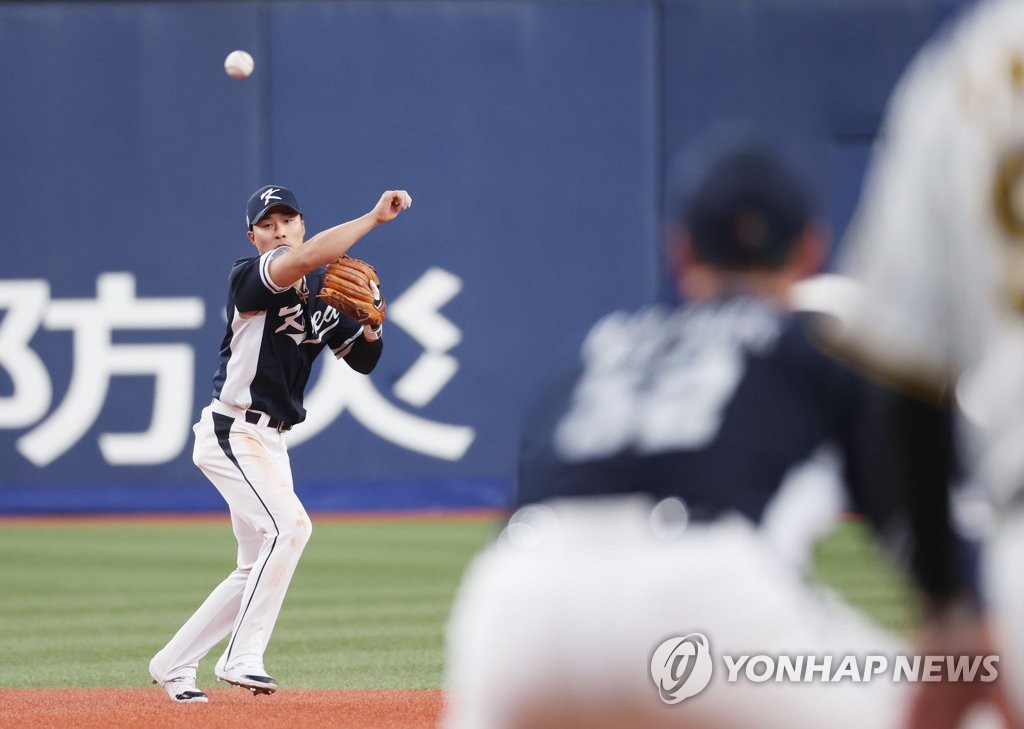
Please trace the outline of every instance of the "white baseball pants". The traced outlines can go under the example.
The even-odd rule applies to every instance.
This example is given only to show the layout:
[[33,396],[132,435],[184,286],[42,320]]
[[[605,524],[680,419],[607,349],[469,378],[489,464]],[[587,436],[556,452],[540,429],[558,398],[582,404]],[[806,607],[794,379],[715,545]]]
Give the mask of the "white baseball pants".
[[262,668],[264,655],[297,563],[311,534],[311,521],[294,491],[285,435],[263,425],[246,423],[243,412],[215,400],[205,408],[193,429],[195,435],[194,462],[217,488],[229,506],[234,535],[238,541],[237,567],[214,591],[151,662],[151,672],[158,681],[195,676],[200,660],[230,633],[230,640],[216,667],[226,671],[238,666]]

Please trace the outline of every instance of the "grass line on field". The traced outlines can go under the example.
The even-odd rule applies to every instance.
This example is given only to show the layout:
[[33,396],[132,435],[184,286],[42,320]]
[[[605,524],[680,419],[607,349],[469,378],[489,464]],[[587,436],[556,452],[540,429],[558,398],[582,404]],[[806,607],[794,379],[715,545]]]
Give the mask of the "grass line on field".
[[[234,566],[235,543],[226,519],[178,523],[145,520],[49,522],[0,530],[0,687],[146,685],[148,660]],[[266,659],[295,688],[439,688],[442,682],[444,630],[452,598],[470,558],[495,535],[499,521],[494,519],[314,519],[314,533],[293,580]],[[903,631],[909,623],[906,583],[879,558],[861,523],[843,525],[819,550],[815,562],[817,576],[887,627]],[[201,665],[200,680],[212,683],[212,659]]]

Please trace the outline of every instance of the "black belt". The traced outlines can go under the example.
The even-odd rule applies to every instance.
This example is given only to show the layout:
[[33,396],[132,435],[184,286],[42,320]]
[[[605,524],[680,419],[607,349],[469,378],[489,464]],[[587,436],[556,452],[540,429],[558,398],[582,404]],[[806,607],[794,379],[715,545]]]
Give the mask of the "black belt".
[[[289,431],[292,426],[281,419],[268,416],[267,426],[280,432]],[[263,414],[257,411],[247,410],[245,416],[246,423],[254,424],[258,424]]]

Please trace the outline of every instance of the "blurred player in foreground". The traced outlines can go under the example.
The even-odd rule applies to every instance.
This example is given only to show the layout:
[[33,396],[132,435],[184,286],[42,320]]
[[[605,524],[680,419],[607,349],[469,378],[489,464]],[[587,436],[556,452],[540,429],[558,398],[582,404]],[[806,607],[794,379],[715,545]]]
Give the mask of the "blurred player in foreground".
[[[873,415],[890,397],[816,350],[809,335],[810,317],[790,310],[793,285],[818,270],[826,245],[804,185],[786,161],[763,144],[746,142],[718,150],[683,197],[677,233],[668,248],[670,267],[688,304],[612,314],[596,324],[583,344],[578,368],[553,386],[524,428],[519,483],[520,508],[503,532],[470,566],[456,599],[449,628],[447,729],[482,729],[522,727],[896,728],[907,715],[911,688],[884,675],[867,682],[728,681],[721,656],[832,656],[833,671],[846,655],[907,653],[898,640],[842,604],[806,585],[804,572],[813,542],[834,525],[844,507],[864,513],[879,531],[898,542],[910,521],[894,488],[893,465],[873,460],[883,433],[872,427]],[[669,706],[652,679],[652,666],[665,639],[700,632],[711,645],[690,645],[688,663],[694,673],[711,669],[702,654],[711,656],[715,673],[704,691]],[[968,589],[950,563],[918,559],[913,563],[919,581],[939,605]],[[949,523],[940,517],[927,528],[948,535]]]
[[[918,469],[935,469],[936,442],[953,412],[960,410],[967,466],[994,501],[997,518],[988,549],[986,588],[995,619],[995,644],[1002,657],[1003,685],[1016,704],[1017,722],[1024,716],[1024,1],[983,1],[970,8],[918,53],[894,92],[856,214],[845,244],[848,271],[862,283],[864,295],[846,329],[838,332],[841,350],[877,374],[919,395],[897,414],[896,445]],[[969,646],[970,634],[953,624],[933,637],[937,644]],[[935,478],[915,473],[918,492],[927,489]],[[938,700],[924,704],[944,710]],[[918,726],[934,726],[925,719]]]
[[411,197],[403,190],[385,192],[370,213],[323,231],[305,243],[305,222],[293,192],[280,186],[264,186],[251,195],[246,210],[247,236],[258,255],[237,260],[229,274],[226,312],[228,321],[214,381],[213,399],[195,425],[194,461],[226,500],[237,545],[237,566],[149,663],[150,676],[177,702],[207,702],[208,696],[195,685],[199,661],[229,634],[230,638],[213,671],[218,679],[258,693],[274,693],[279,684],[264,668],[264,656],[287,590],[313,526],[294,489],[286,438],[287,430],[305,418],[304,391],[315,359],[325,348],[363,375],[373,370],[382,354],[381,328],[362,325],[340,314],[318,298],[325,267],[377,226],[394,219],[411,205]]

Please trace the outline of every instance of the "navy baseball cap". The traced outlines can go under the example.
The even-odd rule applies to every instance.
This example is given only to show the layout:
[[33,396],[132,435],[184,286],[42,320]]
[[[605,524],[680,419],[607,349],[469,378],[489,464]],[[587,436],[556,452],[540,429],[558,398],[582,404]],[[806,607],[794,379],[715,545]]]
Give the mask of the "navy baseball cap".
[[276,185],[267,185],[254,192],[249,198],[246,209],[246,227],[250,228],[255,225],[267,215],[270,210],[276,207],[283,207],[288,208],[301,215],[302,213],[295,196],[289,189]]
[[679,217],[691,235],[696,258],[705,263],[731,269],[765,268],[776,269],[785,264],[794,244],[812,218],[812,206],[809,194],[794,166],[773,147],[761,142],[751,142],[719,152],[703,169],[692,190],[680,200]]

